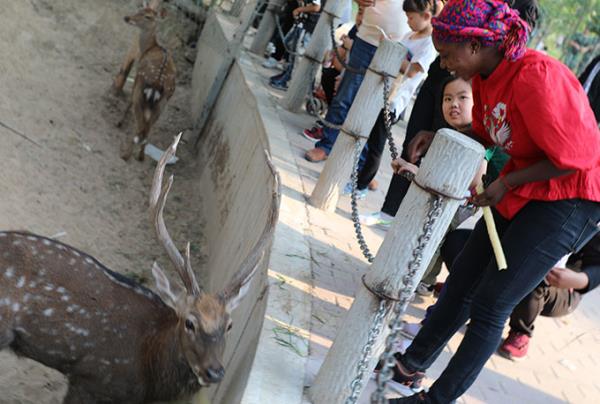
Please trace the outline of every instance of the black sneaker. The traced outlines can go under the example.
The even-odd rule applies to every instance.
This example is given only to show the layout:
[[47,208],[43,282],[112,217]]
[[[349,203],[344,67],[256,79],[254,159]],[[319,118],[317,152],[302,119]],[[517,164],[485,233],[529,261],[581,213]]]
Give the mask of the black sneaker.
[[[395,382],[390,384],[390,388],[406,396],[423,391],[422,382],[426,375],[424,372],[417,371],[412,373],[408,372],[401,363],[400,360],[401,354],[397,352],[394,356],[396,360],[395,365],[392,369],[393,373],[392,382]],[[379,362],[374,371],[379,371],[382,367],[382,362]]]
[[408,397],[403,397],[399,398],[391,399],[387,402],[390,404],[430,404],[431,401],[424,391],[419,393]]

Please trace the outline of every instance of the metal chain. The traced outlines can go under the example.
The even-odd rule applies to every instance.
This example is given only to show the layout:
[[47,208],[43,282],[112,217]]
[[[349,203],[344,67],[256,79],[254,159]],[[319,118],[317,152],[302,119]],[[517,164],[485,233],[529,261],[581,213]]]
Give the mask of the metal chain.
[[352,73],[364,75],[368,69],[360,69],[349,66],[341,56],[337,48],[335,38],[335,33],[334,20],[332,17],[330,20],[330,36],[333,50],[338,60],[343,67],[348,71]]
[[362,383],[365,372],[370,371],[368,367],[368,361],[371,355],[376,339],[379,335],[383,326],[384,319],[389,309],[389,303],[385,300],[381,300],[372,325],[368,333],[367,341],[362,350],[362,355],[357,367],[357,373],[350,385],[351,389],[351,395],[345,400],[345,404],[355,404],[358,399],[359,395],[362,390]]
[[370,264],[373,262],[374,258],[370,251],[363,234],[359,216],[357,200],[359,167],[359,161],[362,150],[362,145],[358,137],[356,138],[353,159],[353,169],[351,177],[351,183],[352,187],[351,194],[351,216],[354,226],[356,237],[360,248],[364,256]]
[[[275,14],[275,23],[278,34],[280,37],[284,49],[291,57],[303,56],[295,50],[297,48],[299,39],[303,29],[303,22],[298,20],[294,24],[288,33],[284,35],[283,29],[281,26],[280,18],[278,14]],[[288,48],[288,40],[293,44],[291,46],[293,49]],[[291,40],[289,40],[289,36],[293,36]]]
[[394,351],[394,343],[399,337],[402,326],[402,316],[405,311],[415,289],[414,278],[421,265],[423,251],[431,238],[433,226],[441,214],[443,202],[442,197],[438,195],[430,195],[430,205],[424,225],[422,234],[419,236],[417,245],[413,251],[413,258],[408,265],[408,272],[403,278],[403,283],[404,287],[400,293],[400,301],[396,303],[393,309],[393,317],[390,322],[389,327],[391,331],[386,340],[386,348],[381,358],[382,362],[382,367],[377,377],[377,388],[373,393],[371,397],[371,404],[380,404],[384,403],[384,393],[387,382],[392,378],[393,374],[392,368],[395,364]]

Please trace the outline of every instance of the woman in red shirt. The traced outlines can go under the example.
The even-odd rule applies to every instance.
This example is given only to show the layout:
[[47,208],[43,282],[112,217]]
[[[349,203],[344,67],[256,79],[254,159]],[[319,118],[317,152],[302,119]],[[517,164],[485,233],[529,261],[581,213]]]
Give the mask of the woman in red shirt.
[[[539,284],[560,258],[584,245],[598,230],[600,213],[600,133],[583,89],[573,74],[560,62],[526,47],[528,28],[526,23],[501,0],[450,0],[438,18],[434,19],[434,43],[440,55],[442,66],[465,80],[472,79],[474,100],[472,136],[487,146],[500,145],[511,157],[500,177],[473,201],[480,206],[491,206],[508,264],[508,270],[498,271],[485,225],[482,220],[478,222],[465,247],[453,263],[446,290],[425,324],[405,353],[396,357],[393,380],[410,385],[418,384],[450,338],[470,319],[470,323],[461,344],[444,371],[427,393],[390,401],[390,403],[449,403],[462,395],[471,385],[500,342],[505,322],[516,305]],[[413,163],[427,148],[432,138],[420,135],[411,144],[409,155]]]

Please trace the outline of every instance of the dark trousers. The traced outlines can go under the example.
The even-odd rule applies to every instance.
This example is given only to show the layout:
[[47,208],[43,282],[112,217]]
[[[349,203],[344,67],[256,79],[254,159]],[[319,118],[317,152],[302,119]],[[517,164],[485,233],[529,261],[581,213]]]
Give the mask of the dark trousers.
[[[410,186],[410,182],[404,177],[394,174],[391,181],[386,194],[383,206],[382,205],[381,211],[391,216],[395,216],[403,199],[407,192]],[[407,149],[409,144],[418,132],[408,133],[408,130],[406,136],[403,142],[401,156],[404,160],[408,161]],[[416,164],[419,165],[420,161]]]
[[340,73],[335,67],[322,68],[321,85],[325,94],[327,104],[330,105],[332,102],[335,92],[335,82]]
[[539,315],[550,317],[560,317],[571,313],[578,305],[581,299],[581,294],[571,289],[560,289],[543,282],[521,301],[514,309],[510,317],[510,325],[511,331],[516,331],[531,336],[534,329],[534,322]]
[[297,3],[288,1],[286,5],[284,10],[279,14],[279,21],[281,28],[282,32],[280,33],[278,28],[276,27],[275,31],[272,37],[271,41],[275,47],[275,52],[271,55],[275,60],[281,61],[287,54],[286,50],[283,43],[283,39],[281,38],[281,34],[285,35],[287,34],[294,24],[294,20],[292,12],[297,7]]
[[379,114],[374,126],[372,129],[367,142],[366,153],[364,149],[362,154],[366,154],[364,165],[359,172],[358,179],[358,190],[364,190],[376,175],[381,162],[382,153],[385,149],[387,138],[383,109]]
[[[515,308],[510,317],[510,327],[512,331],[516,331],[531,336],[534,329],[534,322],[539,315],[550,317],[560,317],[568,314],[575,310],[581,299],[581,294],[575,291],[568,289],[561,289],[547,285],[544,280],[540,285],[524,298]],[[448,234],[440,250],[442,258],[447,267],[450,269],[454,261],[464,247],[472,231],[469,229],[456,229]],[[433,305],[427,308],[427,315],[433,310]]]
[[472,384],[488,359],[500,344],[504,323],[520,301],[539,285],[553,265],[568,252],[579,250],[597,231],[596,224],[600,219],[600,203],[575,199],[549,202],[541,201],[530,201],[512,220],[506,220],[493,209],[496,225],[506,255],[508,270],[498,271],[484,221],[479,220],[464,247],[453,263],[446,285],[446,289],[411,345],[399,359],[409,371],[425,371],[439,355],[450,338],[470,319],[470,324],[458,349],[441,375],[434,383],[427,394],[434,403],[448,403],[460,397]]

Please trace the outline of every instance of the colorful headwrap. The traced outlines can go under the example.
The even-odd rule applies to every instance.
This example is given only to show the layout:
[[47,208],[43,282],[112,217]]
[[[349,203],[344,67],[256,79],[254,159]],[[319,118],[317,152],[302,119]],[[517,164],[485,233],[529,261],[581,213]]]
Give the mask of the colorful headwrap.
[[480,40],[484,46],[499,46],[506,59],[513,61],[522,57],[525,51],[528,38],[529,28],[526,22],[521,19],[518,12],[510,8],[504,1],[490,0],[449,0],[438,17],[432,19],[433,31],[434,38],[442,42],[448,42],[461,43],[476,39]]

